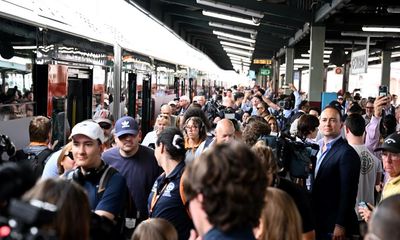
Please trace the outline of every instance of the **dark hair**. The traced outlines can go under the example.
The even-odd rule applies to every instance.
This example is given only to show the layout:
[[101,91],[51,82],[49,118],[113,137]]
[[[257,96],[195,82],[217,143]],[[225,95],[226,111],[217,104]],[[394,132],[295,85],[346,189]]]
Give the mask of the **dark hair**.
[[342,114],[340,108],[339,110],[339,106],[333,105],[329,105],[325,107],[324,110],[324,111],[328,109],[332,109],[336,111],[339,115],[340,121],[343,122]]
[[363,111],[361,107],[358,103],[353,103],[353,105],[349,108],[348,113],[349,111],[349,115],[352,114],[362,114],[362,110]]
[[[307,100],[303,100],[303,102],[302,100],[298,106],[298,109],[303,110],[304,110],[304,107],[305,108],[309,108],[308,105],[309,101]],[[307,112],[308,110],[309,109],[305,109]]]
[[359,137],[363,135],[365,131],[365,120],[361,115],[357,113],[354,113],[348,116],[347,117],[345,121],[345,126],[349,129],[352,134]]
[[310,107],[309,110],[309,112],[312,110],[316,111],[318,114],[319,116],[321,113],[321,112],[319,108],[317,107]]
[[385,138],[396,131],[396,123],[397,125],[396,119],[394,115],[388,114],[390,115],[387,115],[382,118],[381,130],[382,137]]
[[184,138],[181,132],[178,128],[174,127],[167,127],[160,133],[157,139],[156,144],[158,146],[159,146],[161,142],[165,147],[166,150],[171,157],[173,159],[179,161],[183,160],[186,152],[184,144]]
[[[90,216],[90,210],[89,201],[84,189],[76,183],[59,178],[50,178],[48,179],[39,181],[36,185],[23,196],[23,200],[27,201],[35,199],[41,201],[50,203],[56,205],[58,209],[56,219],[52,222],[50,227],[54,228],[57,235],[57,239],[62,240],[76,239],[79,240],[89,240]],[[79,208],[77,208],[77,203],[79,203]]]
[[238,142],[217,144],[194,160],[187,168],[187,174],[184,180],[184,190],[188,200],[195,199],[199,193],[203,195],[202,207],[207,215],[209,222],[214,226],[224,232],[247,225],[254,227],[258,225],[259,219],[264,203],[263,199],[265,195],[267,184],[266,174],[258,157],[245,145]]
[[47,117],[41,116],[36,116],[30,121],[29,128],[29,133],[30,141],[33,142],[45,142],[50,139],[49,138],[49,134],[51,130],[51,122]]
[[271,131],[271,127],[269,125],[265,120],[261,118],[262,120],[255,119],[255,120],[249,122],[245,127],[242,134],[242,140],[250,147],[254,145],[261,136],[265,135],[269,135]]
[[319,120],[316,116],[308,114],[304,114],[299,118],[297,128],[297,134],[300,138],[305,139],[307,136],[309,134],[315,130],[319,125]]
[[183,116],[183,123],[184,123],[191,117],[199,117],[202,121],[206,128],[206,132],[211,129],[211,125],[208,119],[203,110],[200,109],[202,108],[194,107],[189,107],[186,111]]

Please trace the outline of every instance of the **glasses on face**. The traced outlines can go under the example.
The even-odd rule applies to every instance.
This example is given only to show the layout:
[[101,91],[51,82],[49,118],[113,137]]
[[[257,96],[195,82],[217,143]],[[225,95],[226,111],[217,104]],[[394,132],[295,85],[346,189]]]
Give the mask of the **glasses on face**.
[[72,160],[74,160],[72,152],[67,152],[69,153],[64,155],[67,156]]
[[400,160],[400,153],[383,152],[382,153],[382,157],[386,157],[382,159],[385,160],[385,159],[388,160],[390,156],[391,161],[392,160],[395,161]]
[[100,122],[99,125],[102,129],[108,130],[113,126],[111,124],[104,122]]

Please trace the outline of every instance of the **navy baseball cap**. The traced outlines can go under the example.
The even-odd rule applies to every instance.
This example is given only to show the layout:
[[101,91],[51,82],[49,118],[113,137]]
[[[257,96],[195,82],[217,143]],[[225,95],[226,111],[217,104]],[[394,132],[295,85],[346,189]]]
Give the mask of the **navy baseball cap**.
[[134,118],[133,118],[129,116],[124,116],[117,120],[116,124],[115,125],[115,134],[118,138],[119,137],[125,134],[130,134],[137,135],[139,131],[139,128],[137,123]]
[[374,150],[375,151],[381,151],[381,150],[390,152],[395,153],[400,153],[400,134],[396,132],[388,136],[384,141],[382,145]]

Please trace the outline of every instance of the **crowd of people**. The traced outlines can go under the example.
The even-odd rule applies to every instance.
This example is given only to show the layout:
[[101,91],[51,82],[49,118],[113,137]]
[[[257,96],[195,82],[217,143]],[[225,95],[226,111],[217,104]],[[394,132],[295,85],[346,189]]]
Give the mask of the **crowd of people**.
[[42,225],[41,230],[60,239],[191,239],[269,239],[302,240],[325,239],[399,239],[400,232],[396,227],[400,221],[400,142],[400,108],[391,95],[365,99],[356,94],[343,94],[322,109],[312,106],[294,86],[290,84],[290,91],[275,96],[271,90],[256,86],[252,89],[237,87],[216,90],[210,99],[202,95],[190,97],[182,96],[161,106],[152,131],[142,137],[138,121],[128,115],[115,120],[107,109],[98,109],[93,118],[79,123],[72,128],[68,143],[55,153],[40,155],[50,146],[52,129],[48,118],[41,116],[33,117],[29,127],[30,144],[9,160],[21,163],[21,158],[29,156],[35,170],[41,172],[40,179],[21,199],[30,203],[37,201],[54,205],[57,210],[55,221]]

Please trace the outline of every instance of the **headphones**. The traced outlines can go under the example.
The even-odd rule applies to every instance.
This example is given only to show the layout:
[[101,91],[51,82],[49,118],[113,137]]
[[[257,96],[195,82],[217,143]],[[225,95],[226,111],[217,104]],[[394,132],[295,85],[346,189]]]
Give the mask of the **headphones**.
[[202,119],[201,118],[196,116],[191,116],[193,117],[189,117],[185,122],[184,127],[184,129],[186,133],[186,128],[188,123],[190,123],[188,122],[192,120],[197,124],[199,124],[198,128],[199,130],[199,135],[201,135],[203,131],[205,133],[207,132],[205,128],[205,124],[204,124]]
[[82,172],[81,167],[79,167],[72,171],[71,177],[70,178],[74,181],[78,182],[81,185],[83,185],[85,181],[89,181],[94,182],[100,179],[102,175],[107,168],[108,165],[101,161],[101,165],[97,168],[94,168],[86,170],[85,173]]

